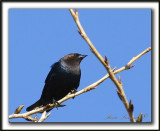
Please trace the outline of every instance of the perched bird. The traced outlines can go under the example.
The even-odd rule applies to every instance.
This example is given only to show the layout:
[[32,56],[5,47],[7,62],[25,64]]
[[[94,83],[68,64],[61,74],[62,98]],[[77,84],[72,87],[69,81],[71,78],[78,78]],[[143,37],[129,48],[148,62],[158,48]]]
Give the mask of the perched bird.
[[79,85],[81,75],[80,64],[80,63],[84,57],[85,58],[87,55],[83,55],[76,53],[71,53],[61,58],[58,62],[54,63],[51,67],[51,69],[45,81],[45,83],[40,99],[32,105],[27,108],[26,110],[28,111],[32,110],[37,107],[44,106],[48,104],[55,103],[56,102],[67,95],[70,92],[77,89]]

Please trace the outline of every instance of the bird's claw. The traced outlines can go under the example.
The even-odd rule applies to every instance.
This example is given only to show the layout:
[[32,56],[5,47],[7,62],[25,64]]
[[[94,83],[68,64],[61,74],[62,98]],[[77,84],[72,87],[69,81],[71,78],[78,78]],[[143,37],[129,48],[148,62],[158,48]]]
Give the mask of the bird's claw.
[[62,105],[57,101],[54,100],[53,102],[55,105],[55,106],[57,109],[58,111],[58,107],[63,107],[67,105]]
[[57,102],[56,101],[55,106],[57,109],[58,111],[58,107],[63,107],[67,105],[61,105],[61,104]]
[[72,99],[76,98],[75,97],[75,93],[78,91],[74,88],[75,89],[71,90],[71,94],[74,94],[74,97]]
[[71,90],[71,94],[73,94],[74,92],[74,94],[78,91],[74,88],[75,89]]

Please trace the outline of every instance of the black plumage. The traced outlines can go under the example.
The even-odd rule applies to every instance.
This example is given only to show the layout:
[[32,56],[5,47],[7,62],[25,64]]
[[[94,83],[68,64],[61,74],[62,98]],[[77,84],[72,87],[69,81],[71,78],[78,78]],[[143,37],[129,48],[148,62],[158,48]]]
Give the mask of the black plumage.
[[72,53],[63,57],[57,62],[51,66],[51,69],[45,81],[45,83],[40,99],[35,103],[27,108],[26,110],[29,111],[37,107],[44,106],[50,103],[53,103],[59,100],[64,97],[70,92],[77,89],[79,85],[81,75],[80,64],[81,60],[87,56],[88,55],[83,55],[76,53]]

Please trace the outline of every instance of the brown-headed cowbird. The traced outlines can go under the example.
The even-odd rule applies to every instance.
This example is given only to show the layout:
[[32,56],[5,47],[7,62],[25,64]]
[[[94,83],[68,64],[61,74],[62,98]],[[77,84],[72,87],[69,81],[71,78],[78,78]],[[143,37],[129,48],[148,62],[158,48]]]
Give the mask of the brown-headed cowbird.
[[45,81],[45,83],[40,99],[32,105],[27,108],[26,110],[29,111],[37,107],[44,106],[50,103],[50,104],[56,102],[67,95],[70,92],[77,89],[79,85],[81,75],[80,64],[80,63],[84,57],[85,58],[87,55],[83,55],[76,53],[72,53],[65,56],[51,66],[51,69]]

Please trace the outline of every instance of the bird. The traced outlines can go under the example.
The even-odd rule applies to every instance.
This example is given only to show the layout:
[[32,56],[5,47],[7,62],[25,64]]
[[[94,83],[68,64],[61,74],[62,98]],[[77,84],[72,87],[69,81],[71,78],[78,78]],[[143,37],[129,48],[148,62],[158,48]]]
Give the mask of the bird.
[[[68,93],[72,92],[72,93],[77,91],[77,89],[79,86],[81,75],[80,62],[88,55],[84,55],[77,53],[71,53],[67,55],[66,55],[63,57],[57,62],[53,64],[52,65],[50,71],[46,77],[44,87],[41,96],[39,100],[33,104],[31,106],[27,107],[26,111],[30,111],[36,108],[37,107],[42,107],[48,104],[55,104],[59,100],[66,96]],[[51,110],[47,110],[47,112],[49,111]],[[60,104],[59,105],[60,107]]]

